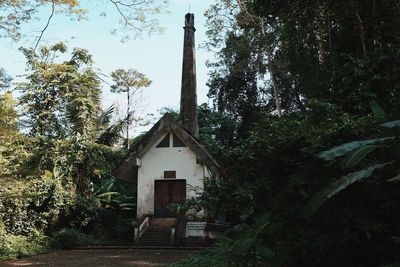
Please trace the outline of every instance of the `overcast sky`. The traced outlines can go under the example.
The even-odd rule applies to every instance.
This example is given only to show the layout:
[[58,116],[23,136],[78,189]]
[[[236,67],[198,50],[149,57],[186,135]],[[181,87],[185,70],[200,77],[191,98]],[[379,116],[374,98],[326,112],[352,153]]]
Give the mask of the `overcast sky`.
[[[41,44],[48,45],[61,41],[66,42],[70,50],[74,47],[86,48],[93,56],[96,68],[104,74],[109,75],[111,71],[117,68],[134,68],[144,73],[153,81],[152,85],[144,90],[142,105],[142,114],[151,113],[157,114],[157,110],[163,107],[169,107],[175,109],[179,109],[182,55],[183,49],[183,36],[184,16],[189,10],[189,4],[191,12],[195,14],[196,38],[197,48],[205,39],[205,22],[204,13],[213,0],[170,0],[170,13],[159,17],[161,25],[166,28],[162,35],[155,35],[122,43],[120,35],[111,35],[110,31],[113,26],[118,26],[119,17],[115,11],[108,7],[107,17],[99,17],[100,11],[90,10],[88,20],[77,22],[60,15],[55,16],[46,32]],[[15,43],[7,39],[0,39],[0,67],[4,67],[10,75],[15,76],[24,74],[25,66],[25,59],[17,48],[21,46],[33,46],[33,37],[44,25],[51,8],[40,10],[41,21],[34,21],[24,28],[27,35],[23,42]],[[205,65],[206,59],[212,59],[212,54],[208,53],[203,49],[197,49],[197,71],[198,103],[208,102],[207,95],[208,90],[206,86],[207,78],[207,70]],[[110,93],[108,86],[104,84],[103,91],[103,106],[106,107],[114,103],[123,108],[125,100],[120,96]]]

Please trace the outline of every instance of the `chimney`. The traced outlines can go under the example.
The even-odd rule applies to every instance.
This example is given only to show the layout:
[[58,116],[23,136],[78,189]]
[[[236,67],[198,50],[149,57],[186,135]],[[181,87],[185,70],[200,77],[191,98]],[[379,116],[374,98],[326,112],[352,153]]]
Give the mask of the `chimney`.
[[198,137],[197,109],[196,77],[195,54],[195,39],[194,14],[189,13],[185,16],[184,39],[183,55],[182,76],[181,94],[180,111],[181,121],[183,128],[190,132],[193,136]]

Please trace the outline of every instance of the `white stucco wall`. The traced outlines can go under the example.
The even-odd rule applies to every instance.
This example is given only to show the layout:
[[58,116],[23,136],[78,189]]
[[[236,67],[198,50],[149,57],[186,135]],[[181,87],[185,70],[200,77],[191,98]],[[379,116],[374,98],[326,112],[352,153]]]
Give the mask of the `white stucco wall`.
[[[157,148],[158,143],[169,133],[164,133],[153,145],[141,159],[141,165],[138,169],[137,198],[137,217],[139,218],[144,214],[154,214],[154,181],[158,179],[164,180],[164,171],[176,171],[176,179],[186,179],[187,186],[186,193],[186,198],[195,197],[195,192],[187,185],[194,186],[198,186],[203,188],[203,183],[204,177],[209,177],[209,172],[204,166],[196,163],[196,157],[192,151],[187,147],[173,147]],[[170,135],[170,144],[172,147],[172,135]]]

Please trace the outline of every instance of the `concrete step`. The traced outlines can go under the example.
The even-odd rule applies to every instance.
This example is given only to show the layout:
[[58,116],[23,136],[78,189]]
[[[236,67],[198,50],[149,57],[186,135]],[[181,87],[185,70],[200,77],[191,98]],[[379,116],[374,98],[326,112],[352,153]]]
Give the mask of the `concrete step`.
[[168,231],[163,230],[159,230],[147,229],[144,234],[145,235],[151,234],[152,235],[158,235],[163,236],[161,235],[166,235],[170,236],[171,235],[171,231],[169,228]]
[[170,238],[171,234],[166,234],[162,235],[156,234],[147,233],[145,234],[141,237],[141,239],[146,238]]
[[147,236],[143,236],[139,239],[141,240],[150,239],[156,239],[154,240],[161,239],[170,239],[170,236],[163,236],[149,235],[145,235]]
[[165,237],[149,236],[143,236],[145,237],[141,237],[139,240],[139,241],[148,240],[170,240],[170,237],[164,236]]
[[155,218],[153,219],[152,219],[150,224],[153,226],[162,226],[169,227],[173,225],[175,221],[175,218]]
[[151,233],[162,234],[171,233],[171,229],[166,230],[152,229],[146,229],[145,233]]
[[171,232],[171,229],[161,229],[147,228],[145,232],[151,232],[160,233],[164,233]]
[[171,239],[170,240],[171,234],[171,227],[175,221],[175,218],[155,218],[150,221],[149,226],[139,240],[139,245],[146,246],[166,246],[170,245]]
[[140,240],[138,244],[140,245],[153,246],[166,245],[170,245],[171,242],[168,238],[167,240]]

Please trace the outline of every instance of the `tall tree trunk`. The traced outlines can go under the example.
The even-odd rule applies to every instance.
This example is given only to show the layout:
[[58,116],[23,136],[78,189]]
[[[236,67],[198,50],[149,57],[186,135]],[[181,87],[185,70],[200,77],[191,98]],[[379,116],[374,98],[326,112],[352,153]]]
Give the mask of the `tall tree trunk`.
[[356,16],[358,24],[359,29],[359,33],[360,41],[364,57],[368,56],[367,55],[366,35],[365,30],[364,23],[359,13],[359,9],[357,7],[356,10]]
[[[269,71],[272,83],[274,93],[273,94],[278,115],[278,117],[282,117],[281,101],[280,101],[278,89],[275,77],[273,73],[272,60],[273,56],[272,52],[273,51],[269,52],[268,48],[265,48],[265,52],[263,52],[267,57],[268,62],[267,67]],[[245,2],[244,4],[242,0],[237,0],[238,5],[241,10],[245,12],[245,13],[249,19],[254,21],[255,22],[259,21],[260,25],[261,31],[265,38],[266,34],[264,26],[264,18],[256,15],[251,14],[247,8]]]
[[370,47],[370,52],[372,48],[372,52],[374,51],[377,44],[377,28],[376,11],[376,0],[372,0],[371,7],[370,24],[371,25],[372,25],[371,33],[372,35],[372,42],[371,40],[372,47]]
[[[279,118],[283,116],[282,115],[281,101],[280,101],[278,89],[275,77],[274,72],[272,65],[272,60],[273,56],[271,51],[270,53],[267,47],[265,50],[265,53],[267,57],[268,62],[267,67],[269,71],[272,83],[273,89],[273,95],[275,102],[276,108],[278,115]],[[262,18],[260,18],[261,22],[261,26],[262,32],[264,36],[266,35],[264,27],[264,19]]]
[[334,77],[336,68],[335,63],[334,53],[333,50],[332,35],[331,26],[331,22],[330,15],[328,15],[328,33],[329,47],[329,51],[331,62],[332,74],[332,78]]
[[328,18],[327,14],[328,12],[328,5],[326,0],[319,6],[320,23],[319,28],[319,38],[318,42],[319,48],[318,54],[319,60],[320,65],[321,65],[325,64],[326,58],[325,59],[326,51],[326,41],[327,37],[329,34],[329,26],[327,22]]
[[270,70],[270,74],[273,87],[274,94],[274,98],[277,112],[278,113],[278,117],[282,117],[282,113],[281,102],[279,96],[276,80],[272,70],[271,71],[271,67]]
[[126,128],[127,142],[127,149],[129,152],[130,147],[129,136],[130,118],[130,90],[128,87],[127,94],[127,124]]

